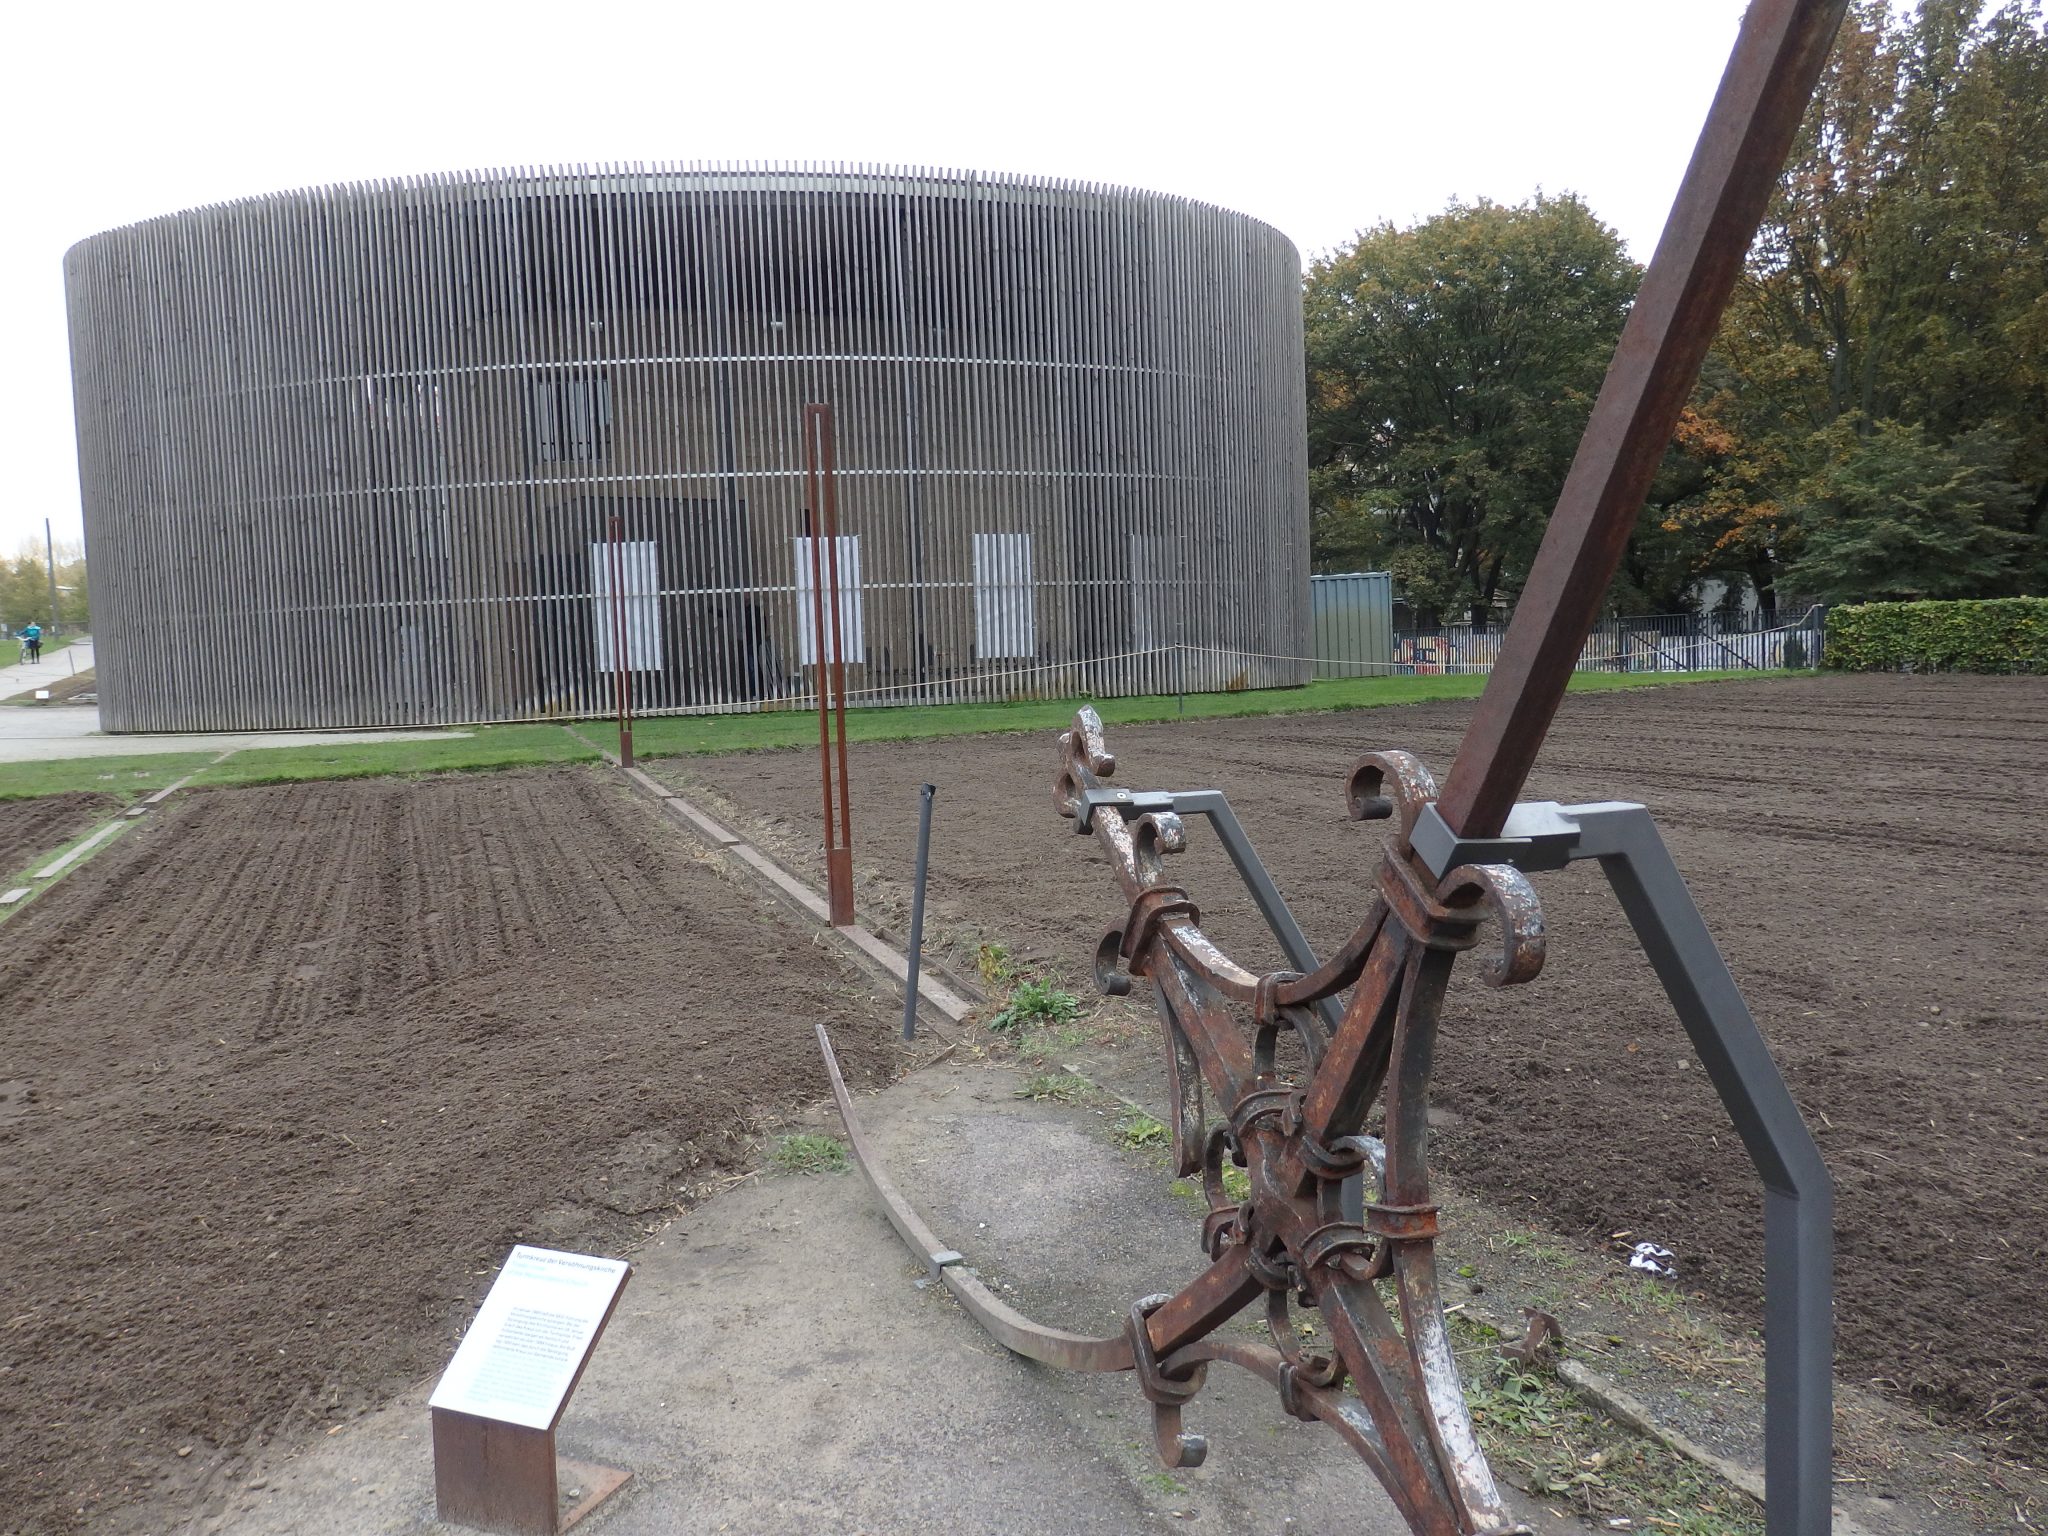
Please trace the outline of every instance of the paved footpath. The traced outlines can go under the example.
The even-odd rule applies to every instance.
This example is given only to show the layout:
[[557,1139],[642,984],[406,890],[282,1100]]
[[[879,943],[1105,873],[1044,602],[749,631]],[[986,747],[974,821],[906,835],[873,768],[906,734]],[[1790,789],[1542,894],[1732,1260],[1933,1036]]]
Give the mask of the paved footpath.
[[[95,756],[207,751],[220,752],[278,747],[375,743],[466,736],[468,731],[418,730],[128,734],[101,734],[97,709],[86,705],[28,705],[0,707],[0,762],[43,761]],[[0,698],[51,685],[93,666],[92,640],[87,636],[62,649],[46,652],[40,664],[0,668]]]
[[[1370,1474],[1332,1434],[1287,1418],[1264,1382],[1216,1365],[1186,1424],[1210,1439],[1207,1465],[1167,1476],[1152,1455],[1149,1413],[1128,1375],[1077,1377],[1015,1358],[989,1340],[944,1291],[915,1284],[923,1269],[901,1245],[859,1173],[752,1178],[683,1216],[634,1257],[638,1269],[559,1431],[563,1456],[632,1468],[635,1479],[585,1526],[596,1536],[729,1532],[1088,1536],[1186,1528],[1222,1536],[1395,1536],[1405,1529]],[[1017,1099],[1017,1075],[999,1067],[937,1065],[861,1102],[875,1143],[906,1193],[1006,1297],[1045,1321],[1090,1333],[1115,1332],[1129,1299],[1186,1279],[1195,1269],[1195,1218],[1151,1161],[1112,1145],[1109,1118],[1089,1109]],[[436,1532],[426,1404],[428,1382],[299,1453],[223,1472],[193,1529],[251,1536]],[[1566,1529],[1540,1507],[1520,1510],[1543,1533]]]

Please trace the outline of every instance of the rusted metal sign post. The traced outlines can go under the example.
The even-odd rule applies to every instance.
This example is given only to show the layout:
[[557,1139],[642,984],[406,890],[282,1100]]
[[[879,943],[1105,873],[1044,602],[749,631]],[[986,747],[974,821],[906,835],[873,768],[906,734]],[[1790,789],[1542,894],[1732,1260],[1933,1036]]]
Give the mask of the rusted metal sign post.
[[[1116,764],[1091,709],[1061,739],[1054,805],[1107,852],[1129,911],[1097,948],[1097,979],[1109,993],[1149,980],[1165,1034],[1177,1173],[1202,1178],[1210,1207],[1200,1232],[1209,1267],[1177,1293],[1133,1301],[1120,1334],[1092,1339],[1037,1326],[1000,1302],[933,1237],[873,1165],[835,1068],[830,1073],[857,1152],[903,1234],[971,1314],[1012,1351],[1074,1370],[1132,1370],[1154,1413],[1157,1450],[1169,1467],[1197,1465],[1207,1449],[1181,1422],[1211,1363],[1226,1360],[1270,1380],[1289,1414],[1329,1424],[1371,1467],[1416,1532],[1445,1536],[1514,1531],[1466,1410],[1439,1296],[1434,1251],[1441,1224],[1426,1165],[1426,1104],[1439,1012],[1453,963],[1491,920],[1500,941],[1483,974],[1493,986],[1531,981],[1545,960],[1541,906],[1526,873],[1595,857],[1609,875],[1766,1184],[1769,1526],[1775,1536],[1829,1531],[1829,1187],[1817,1152],[1645,810],[1619,802],[1579,807],[1516,803],[1700,366],[1836,31],[1843,0],[1754,0],[1663,236],[1647,272],[1504,644],[1442,794],[1420,760],[1402,751],[1370,752],[1349,769],[1351,816],[1393,821],[1364,919],[1336,954],[1316,964],[1217,795],[1132,792],[1107,784]],[[1258,974],[1237,964],[1203,933],[1196,905],[1167,869],[1187,841],[1181,812],[1210,814],[1297,971]],[[1219,1332],[1221,1324],[1252,1304],[1266,1313],[1270,1346]],[[1332,1352],[1306,1350],[1290,1315],[1296,1305],[1317,1311]],[[1225,1160],[1246,1170],[1248,1198],[1225,1193]],[[1223,1123],[1205,1124],[1205,1095]],[[1345,1196],[1362,1182],[1362,1210]]]
[[634,767],[632,729],[630,662],[624,586],[623,519],[617,512],[609,516],[608,552],[613,614],[613,666],[616,688],[616,707],[621,766],[628,768]]
[[811,512],[810,564],[813,607],[824,835],[827,871],[829,921],[836,927],[850,926],[854,919],[850,816],[845,729],[845,683],[842,638],[833,409],[828,404],[816,403],[805,406],[803,420],[808,506]]

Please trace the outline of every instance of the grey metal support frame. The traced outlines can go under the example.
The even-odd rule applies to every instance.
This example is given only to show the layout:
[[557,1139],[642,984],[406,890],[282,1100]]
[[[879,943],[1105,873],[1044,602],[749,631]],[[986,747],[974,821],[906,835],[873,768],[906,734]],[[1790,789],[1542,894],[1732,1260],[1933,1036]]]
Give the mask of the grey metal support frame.
[[[1498,838],[1460,840],[1431,805],[1422,810],[1410,838],[1416,853],[1438,876],[1459,865],[1508,862],[1526,873],[1560,869],[1579,859],[1598,860],[1765,1186],[1767,1527],[1772,1536],[1825,1536],[1832,1528],[1833,1186],[1816,1144],[1648,810],[1638,803],[1517,803]],[[1208,818],[1290,965],[1309,973],[1320,963],[1221,791],[1149,792],[1104,789],[1086,794],[1085,809],[1111,803],[1128,812],[1166,811]],[[1355,1218],[1363,1190],[1355,1178],[1344,1189],[1347,1214]],[[1341,1009],[1336,998],[1315,1005],[1333,1029]],[[1090,816],[1076,817],[1076,832],[1090,831]]]
[[1648,810],[1637,803],[1607,802],[1572,806],[1537,801],[1516,805],[1499,838],[1460,841],[1430,805],[1418,820],[1411,840],[1417,853],[1436,873],[1474,862],[1508,862],[1526,871],[1558,868],[1586,857],[1598,860],[1765,1185],[1766,1479],[1767,1527],[1773,1536],[1824,1536],[1832,1528],[1832,1184],[1820,1152]]
[[[1154,811],[1171,811],[1183,817],[1198,815],[1208,818],[1222,842],[1226,852],[1290,965],[1306,974],[1315,970],[1320,963],[1222,792],[1213,790],[1174,792],[1115,790],[1090,791],[1083,799],[1090,810],[1097,804],[1114,804],[1136,814]],[[1319,1000],[1313,1007],[1333,1033],[1342,1018],[1341,1000],[1333,997]],[[1076,819],[1076,832],[1085,834],[1092,829],[1089,816]]]

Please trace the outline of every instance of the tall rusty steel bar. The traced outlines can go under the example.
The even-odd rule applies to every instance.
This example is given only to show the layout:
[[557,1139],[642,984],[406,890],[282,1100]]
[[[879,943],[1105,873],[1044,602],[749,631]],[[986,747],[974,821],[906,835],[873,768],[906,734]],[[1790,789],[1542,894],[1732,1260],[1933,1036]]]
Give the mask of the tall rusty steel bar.
[[803,407],[803,427],[813,627],[823,819],[822,824],[827,873],[829,922],[835,927],[850,926],[854,920],[853,881],[845,707],[844,631],[840,597],[839,533],[834,421],[830,405],[814,402]]
[[618,680],[597,670],[609,618],[597,610],[609,518],[620,518],[629,573],[655,560],[655,594],[625,593],[634,714],[802,707],[817,677],[800,663],[801,405],[827,399],[836,407],[848,564],[845,667],[848,705],[1168,690],[1183,641],[1191,688],[1280,686],[1308,679],[1310,651],[1299,256],[1283,235],[1251,218],[1173,197],[1057,180],[914,168],[676,165],[504,169],[280,193],[174,214],[82,240],[66,257],[82,492],[93,565],[103,721],[113,731],[433,724],[611,714]]
[[[1121,788],[1098,713],[1085,707],[1059,741],[1053,807],[1096,841],[1126,906],[1094,951],[1097,983],[1112,995],[1149,981],[1161,1027],[1174,1172],[1201,1181],[1208,1208],[1199,1233],[1208,1266],[1178,1292],[1133,1300],[1118,1333],[1089,1339],[1035,1324],[995,1298],[912,1212],[883,1174],[874,1180],[893,1221],[966,1311],[1010,1350],[1069,1369],[1134,1372],[1167,1467],[1199,1465],[1208,1448],[1182,1424],[1212,1362],[1236,1363],[1276,1385],[1285,1411],[1332,1426],[1366,1462],[1419,1536],[1501,1536],[1520,1530],[1500,1495],[1465,1402],[1438,1285],[1435,1248],[1443,1226],[1427,1163],[1428,1097],[1442,1003],[1456,957],[1493,933],[1481,979],[1498,987],[1532,982],[1545,964],[1547,934],[1530,872],[1599,857],[1765,1182],[1769,1272],[1798,1297],[1767,1302],[1767,1520],[1773,1536],[1820,1536],[1831,1527],[1827,1171],[1643,807],[1610,803],[1570,808],[1516,802],[1696,374],[1841,19],[1845,0],[1754,0],[1598,400],[1504,649],[1442,793],[1421,760],[1397,749],[1369,752],[1352,763],[1343,791],[1352,819],[1392,822],[1356,928],[1332,955],[1302,970],[1250,971],[1213,942],[1172,861],[1188,844],[1182,812],[1211,797]],[[877,1172],[821,1028],[828,1075],[859,1162]],[[1272,1344],[1216,1336],[1221,1325],[1250,1305],[1262,1307]],[[1294,1307],[1314,1309],[1330,1347],[1307,1346]],[[1227,1165],[1244,1169],[1242,1190],[1229,1188]]]

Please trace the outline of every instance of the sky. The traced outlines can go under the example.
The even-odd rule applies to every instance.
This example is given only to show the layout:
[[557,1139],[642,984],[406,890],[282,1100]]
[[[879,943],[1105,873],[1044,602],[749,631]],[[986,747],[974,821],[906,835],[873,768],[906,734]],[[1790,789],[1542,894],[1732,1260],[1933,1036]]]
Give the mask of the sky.
[[1267,0],[1263,4],[878,0],[839,4],[616,0],[540,5],[524,0],[103,2],[21,7],[10,24],[10,78],[0,117],[14,165],[0,254],[0,447],[12,472],[0,509],[0,556],[41,538],[47,517],[60,544],[81,538],[61,259],[71,243],[102,230],[213,201],[340,181],[510,165],[666,159],[860,161],[1066,176],[1179,194],[1247,212],[1284,230],[1309,262],[1379,222],[1412,223],[1458,199],[1521,202],[1537,191],[1577,193],[1647,261],[1736,34],[1742,0]]

